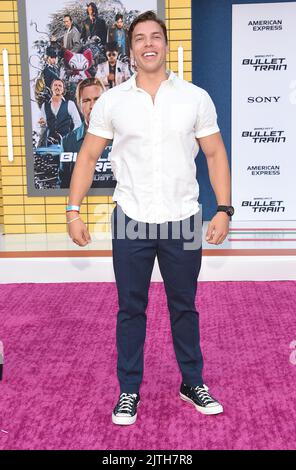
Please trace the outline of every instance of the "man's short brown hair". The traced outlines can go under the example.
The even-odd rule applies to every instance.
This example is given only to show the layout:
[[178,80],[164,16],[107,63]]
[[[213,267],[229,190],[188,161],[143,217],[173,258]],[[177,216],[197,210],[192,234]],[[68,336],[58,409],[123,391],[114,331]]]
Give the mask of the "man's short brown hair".
[[168,43],[167,29],[165,23],[162,19],[158,18],[154,11],[146,11],[135,18],[129,27],[128,36],[130,47],[132,44],[132,38],[133,32],[136,26],[140,23],[146,22],[149,21],[153,21],[159,24],[161,27],[163,31],[166,43],[167,45]]
[[76,89],[76,101],[79,106],[80,106],[80,102],[83,89],[90,86],[97,86],[101,88],[103,92],[105,91],[105,87],[102,81],[98,78],[94,77],[89,77],[91,78],[87,78],[79,82]]

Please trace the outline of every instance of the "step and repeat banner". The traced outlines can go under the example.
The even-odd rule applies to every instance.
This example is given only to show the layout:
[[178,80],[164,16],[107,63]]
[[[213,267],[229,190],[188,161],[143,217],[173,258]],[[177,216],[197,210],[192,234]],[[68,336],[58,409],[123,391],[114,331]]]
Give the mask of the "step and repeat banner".
[[296,3],[247,4],[233,5],[232,18],[232,200],[236,210],[234,220],[296,220],[295,180],[296,170]]

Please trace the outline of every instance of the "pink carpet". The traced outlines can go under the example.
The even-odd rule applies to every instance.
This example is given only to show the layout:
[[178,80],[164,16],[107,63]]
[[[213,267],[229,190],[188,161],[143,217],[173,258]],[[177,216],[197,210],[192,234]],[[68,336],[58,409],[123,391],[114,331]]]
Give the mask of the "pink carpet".
[[137,423],[129,427],[115,427],[111,421],[111,413],[119,392],[116,375],[115,327],[117,304],[115,285],[110,283],[66,284],[20,284],[0,285],[0,339],[4,344],[5,359],[3,380],[0,384],[0,449],[92,449],[113,450],[117,449],[170,450],[215,449],[295,449],[295,433],[296,411],[295,400],[296,366],[291,359],[291,342],[296,339],[296,317],[295,312],[296,282],[238,282],[200,283],[198,297],[203,352],[205,359],[204,378],[214,395],[222,401],[226,413],[218,416],[202,416],[190,405],[180,400],[178,396],[180,377],[174,356],[163,284],[152,284],[148,312],[148,324],[145,354],[145,372]]

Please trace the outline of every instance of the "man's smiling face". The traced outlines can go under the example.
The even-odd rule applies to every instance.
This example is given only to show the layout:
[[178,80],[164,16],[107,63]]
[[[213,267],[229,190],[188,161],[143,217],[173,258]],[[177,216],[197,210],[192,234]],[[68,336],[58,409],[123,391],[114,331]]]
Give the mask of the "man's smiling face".
[[137,69],[147,72],[156,72],[163,68],[166,61],[166,56],[168,49],[163,31],[161,27],[157,22],[151,20],[139,23],[135,27],[132,37],[132,52],[137,65]]

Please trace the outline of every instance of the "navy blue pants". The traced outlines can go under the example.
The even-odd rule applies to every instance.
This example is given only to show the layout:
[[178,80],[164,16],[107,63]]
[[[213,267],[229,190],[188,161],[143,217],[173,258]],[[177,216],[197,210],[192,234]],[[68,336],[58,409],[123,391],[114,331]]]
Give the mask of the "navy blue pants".
[[[117,371],[120,387],[120,392],[138,393],[143,375],[143,353],[146,330],[146,309],[148,302],[148,293],[154,262],[157,257],[166,292],[175,354],[182,376],[182,380],[190,386],[194,386],[203,384],[202,374],[203,360],[200,347],[199,324],[199,315],[195,307],[196,286],[201,264],[201,248],[193,250],[184,251],[184,238],[174,239],[172,235],[172,223],[168,222],[168,238],[163,240],[160,234],[160,224],[141,224],[149,235],[149,226],[154,225],[153,230],[157,229],[157,236],[153,238],[147,236],[143,239],[118,235],[118,210],[122,211],[117,204],[112,215],[112,229],[113,263],[118,293],[119,309],[117,319],[116,335],[118,356]],[[137,223],[125,215],[125,223],[132,221],[137,228]],[[187,220],[192,223],[193,217]]]

